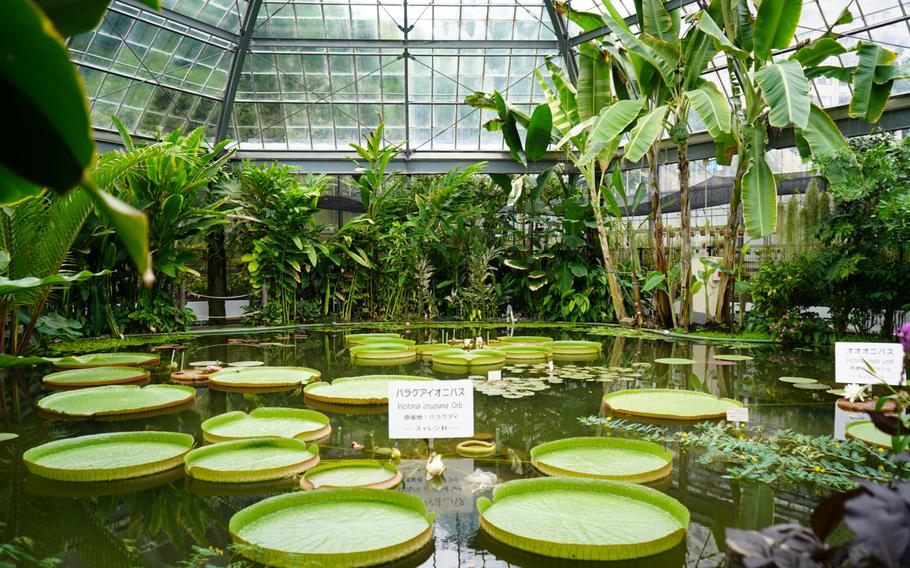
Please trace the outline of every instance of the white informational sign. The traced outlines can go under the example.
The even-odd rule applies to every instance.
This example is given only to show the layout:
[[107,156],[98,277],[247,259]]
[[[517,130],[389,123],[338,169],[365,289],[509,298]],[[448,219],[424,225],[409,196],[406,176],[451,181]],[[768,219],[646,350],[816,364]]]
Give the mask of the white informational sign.
[[390,381],[388,394],[389,404],[389,439],[399,439],[464,438],[474,436],[473,382],[468,380],[448,381]]
[[[900,343],[870,343],[836,342],[835,347],[835,370],[836,382],[841,383],[872,384],[884,382],[890,385],[898,385],[900,382],[904,353]],[[875,376],[869,372],[869,365],[875,372]]]
[[490,370],[492,371],[488,371],[488,375],[487,377],[489,381],[494,381],[501,380],[502,376],[502,371],[500,370]]
[[726,420],[730,422],[741,422],[745,423],[749,422],[749,411],[747,407],[737,407],[728,409],[726,413]]

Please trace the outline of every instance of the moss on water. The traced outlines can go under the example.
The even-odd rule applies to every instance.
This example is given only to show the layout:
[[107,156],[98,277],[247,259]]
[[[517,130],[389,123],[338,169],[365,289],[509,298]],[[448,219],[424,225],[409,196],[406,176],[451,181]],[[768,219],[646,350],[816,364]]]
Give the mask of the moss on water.
[[122,338],[89,338],[59,342],[48,345],[45,354],[51,356],[76,354],[107,351],[115,351],[119,348],[182,342],[193,338],[193,334],[181,333],[164,334],[133,336]]

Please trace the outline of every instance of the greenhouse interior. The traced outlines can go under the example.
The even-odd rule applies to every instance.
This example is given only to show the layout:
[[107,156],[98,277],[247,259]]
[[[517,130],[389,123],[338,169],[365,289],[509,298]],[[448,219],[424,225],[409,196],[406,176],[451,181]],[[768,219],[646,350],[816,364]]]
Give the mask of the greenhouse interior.
[[0,81],[8,112],[0,166],[0,568],[505,567],[910,567],[910,0],[3,0],[0,10]]

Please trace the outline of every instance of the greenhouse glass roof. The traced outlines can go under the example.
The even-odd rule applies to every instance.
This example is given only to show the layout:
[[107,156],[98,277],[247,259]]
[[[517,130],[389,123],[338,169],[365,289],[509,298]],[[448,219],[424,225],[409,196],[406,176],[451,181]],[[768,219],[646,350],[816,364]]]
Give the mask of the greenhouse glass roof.
[[[351,142],[357,142],[383,118],[388,142],[405,144],[408,156],[449,161],[505,157],[501,135],[481,128],[489,116],[462,103],[474,90],[500,90],[511,103],[526,110],[544,100],[533,73],[550,56],[566,67],[566,52],[574,59],[577,45],[605,32],[584,32],[563,19],[548,0],[162,0],[163,10],[156,13],[135,0],[114,0],[98,29],[70,40],[71,53],[85,80],[94,124],[100,139],[114,130],[110,117],[116,114],[135,135],[153,137],[160,132],[204,126],[210,140],[231,138],[246,157],[321,156],[322,161],[344,160]],[[795,42],[821,35],[846,7],[855,15],[844,35],[856,41],[872,39],[900,54],[900,60],[910,59],[910,0],[807,0]],[[850,87],[822,77],[814,82],[812,96],[825,107],[844,105],[850,98]],[[707,77],[727,89],[724,61],[719,58]],[[634,25],[634,0],[613,0],[613,5]],[[603,11],[601,0],[572,0],[577,10]],[[696,6],[692,0],[670,0],[667,5],[690,13]],[[910,81],[900,81],[893,94],[910,92]]]

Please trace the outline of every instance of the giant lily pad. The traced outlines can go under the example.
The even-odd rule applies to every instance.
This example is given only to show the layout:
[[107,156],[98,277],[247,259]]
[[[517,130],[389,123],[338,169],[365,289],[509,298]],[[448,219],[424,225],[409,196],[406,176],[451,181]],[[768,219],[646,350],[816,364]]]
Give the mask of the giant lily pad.
[[525,344],[507,345],[495,349],[505,354],[507,362],[545,362],[551,358],[552,352],[549,348],[549,344],[537,345]]
[[324,382],[311,383],[304,388],[304,398],[333,404],[350,405],[383,405],[388,404],[388,385],[390,381],[433,381],[437,379],[403,375],[365,375],[363,376],[337,378],[331,384]]
[[613,392],[604,396],[604,404],[614,412],[631,415],[674,420],[705,420],[725,417],[728,409],[744,406],[741,402],[695,391],[664,389],[638,389]]
[[192,448],[194,441],[193,436],[181,433],[146,431],[88,435],[52,441],[33,448],[24,453],[23,460],[30,472],[50,479],[77,482],[110,481],[141,477],[172,469],[181,465],[185,454]]
[[306,441],[312,441],[324,438],[330,434],[331,428],[329,418],[320,412],[305,409],[260,407],[254,409],[248,414],[241,411],[233,411],[212,417],[204,421],[201,426],[205,440],[210,443],[252,438],[265,438],[269,437],[294,438]]
[[317,370],[304,367],[252,367],[248,368],[232,368],[209,375],[209,382],[213,387],[220,388],[243,389],[247,388],[258,389],[291,388],[319,379],[321,373]]
[[402,337],[397,333],[362,333],[358,334],[349,334],[345,336],[346,345],[355,345],[359,344],[365,340],[370,341],[379,338],[396,339]]
[[435,369],[438,366],[459,368],[462,370],[471,370],[477,368],[481,368],[505,364],[506,356],[504,352],[492,349],[481,349],[470,351],[466,351],[458,349],[453,349],[446,351],[439,351],[433,354],[433,364]]
[[432,360],[433,355],[437,352],[442,351],[450,350],[453,348],[450,344],[440,343],[438,344],[424,344],[416,345],[415,347],[418,357],[424,360]]
[[423,503],[419,498],[399,492],[365,488],[337,488],[280,495],[261,501],[238,512],[230,519],[229,530],[234,542],[242,545],[241,554],[258,563],[283,568],[306,566],[330,566],[334,568],[349,568],[382,564],[414,554],[430,542],[433,530],[433,514],[427,514]]
[[350,352],[352,360],[355,364],[366,365],[393,365],[410,363],[415,361],[417,357],[417,352],[414,346],[397,343],[369,343],[351,347]]
[[846,426],[846,434],[848,438],[854,438],[872,445],[892,449],[892,437],[876,428],[874,424],[871,420],[864,420],[851,423]]
[[43,383],[49,387],[59,389],[66,389],[129,383],[143,382],[148,380],[149,376],[147,371],[134,367],[98,367],[96,368],[88,368],[74,369],[52,373],[44,376]]
[[722,361],[737,362],[749,361],[753,359],[752,357],[744,355],[738,354],[715,354],[714,359]]
[[38,401],[39,410],[60,416],[87,418],[109,416],[119,416],[143,413],[190,404],[195,400],[195,388],[178,385],[159,385],[155,384],[142,387],[131,385],[118,385],[94,387],[54,393]]
[[542,336],[535,336],[526,335],[522,336],[500,336],[496,339],[501,342],[511,344],[540,344],[552,342],[553,338]]
[[694,359],[684,358],[671,357],[669,358],[659,358],[654,361],[656,363],[668,365],[692,365],[696,363]]
[[345,460],[328,463],[324,463],[307,471],[301,478],[300,485],[302,489],[317,489],[343,487],[365,487],[379,489],[390,489],[399,485],[402,480],[402,475],[393,465],[372,460]]
[[546,346],[551,349],[555,355],[567,356],[570,355],[585,355],[589,356],[598,354],[602,349],[602,343],[593,341],[553,341]]
[[197,480],[224,483],[250,483],[291,477],[317,465],[319,461],[319,448],[314,445],[308,447],[305,442],[297,439],[279,438],[253,438],[219,443],[195,449],[186,455],[184,459],[187,475]]
[[100,367],[129,366],[137,366],[152,367],[160,364],[160,359],[158,355],[147,353],[136,353],[118,352],[116,353],[97,353],[84,355],[63,357],[53,360],[54,367],[60,369],[74,369]]
[[638,483],[648,483],[665,477],[672,472],[672,453],[653,442],[614,438],[579,437],[557,440],[539,445],[531,449],[531,463],[540,471],[551,476],[588,477]]
[[794,384],[809,384],[818,383],[817,379],[805,377],[789,376],[783,376],[778,379],[779,381]]
[[493,538],[517,549],[552,557],[580,560],[625,560],[653,555],[673,548],[685,537],[689,521],[689,512],[681,503],[657,490],[633,484],[596,479],[554,477],[510,481],[497,487],[493,493],[493,501],[481,496],[477,503],[481,527]]
[[413,347],[416,345],[416,341],[398,337],[394,337],[376,336],[374,335],[365,337],[356,342],[356,346],[362,346],[379,344],[390,345],[402,345],[408,347]]

